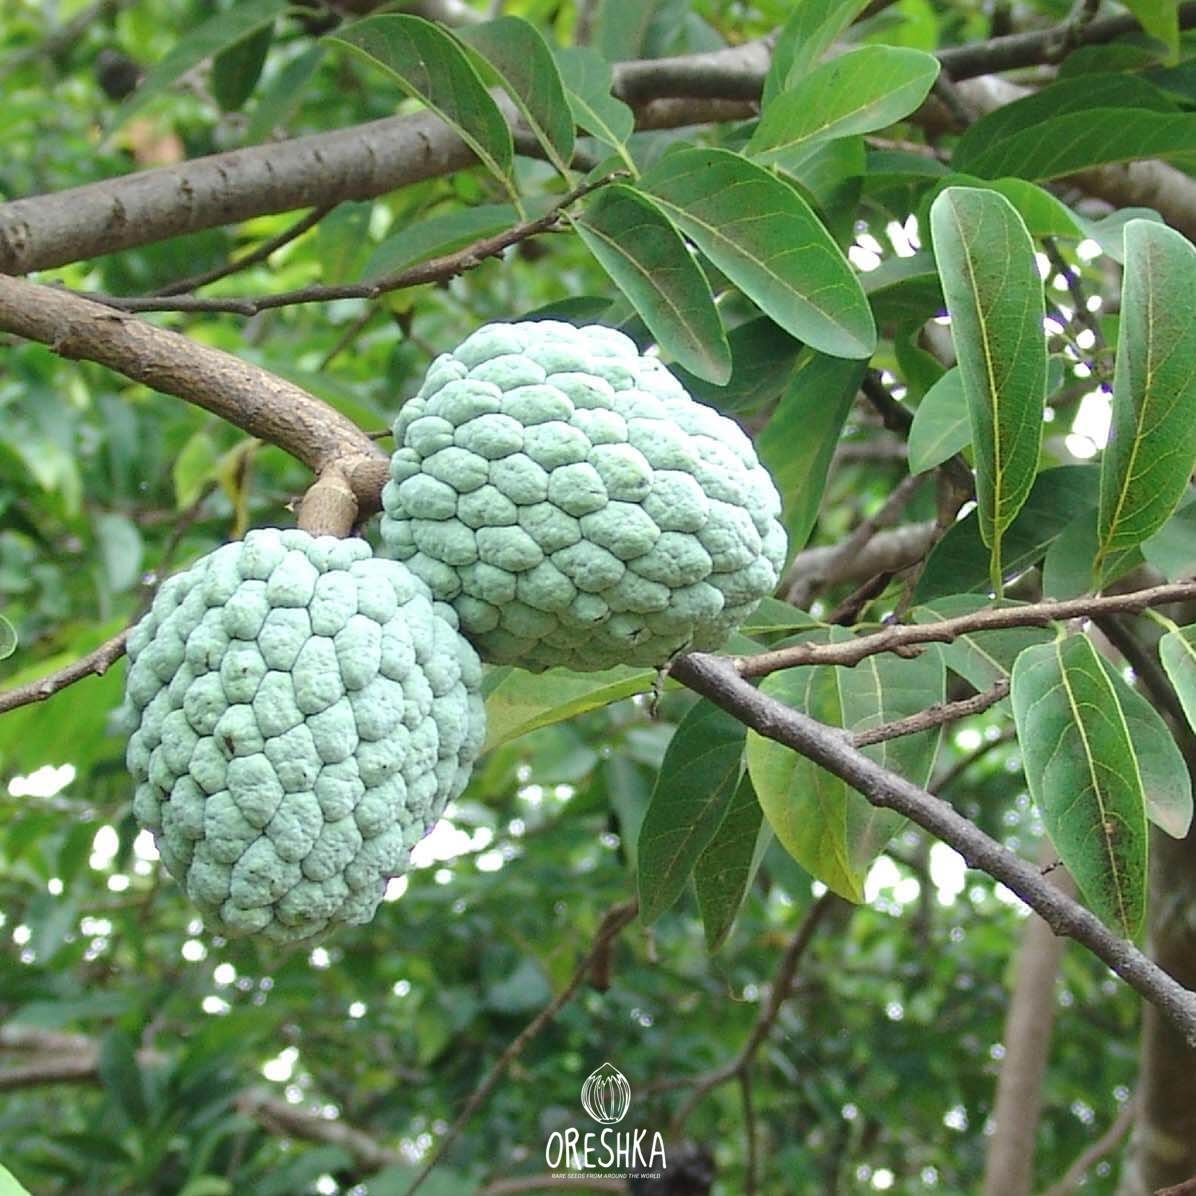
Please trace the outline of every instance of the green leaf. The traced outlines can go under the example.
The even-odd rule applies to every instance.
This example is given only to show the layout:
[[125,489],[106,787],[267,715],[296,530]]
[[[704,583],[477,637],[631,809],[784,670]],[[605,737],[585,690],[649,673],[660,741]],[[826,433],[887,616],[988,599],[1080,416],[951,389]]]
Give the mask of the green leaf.
[[634,129],[634,116],[630,108],[611,94],[613,76],[609,62],[590,47],[570,47],[556,50],[555,54],[566,89],[566,97],[577,125],[606,145],[612,148],[631,166],[625,146]]
[[[939,646],[946,666],[969,683],[979,692],[989,689],[1000,681],[1009,679],[1015,659],[1028,647],[1050,641],[1055,637],[1048,628],[1025,627],[968,633],[956,636],[952,642]],[[971,614],[988,608],[991,604],[987,597],[979,594],[956,594],[939,598],[911,609],[911,617],[915,623],[931,623]],[[1006,600],[1004,606],[1020,605]]]
[[[1003,547],[1004,580],[1008,581],[1041,560],[1050,546],[1076,516],[1096,506],[1099,477],[1097,466],[1085,465],[1061,467],[1042,471],[1036,479],[1024,506],[1006,532]],[[980,534],[978,513],[974,511],[951,527],[931,552],[915,591],[915,600],[923,603],[942,596],[973,591],[986,591],[990,583],[988,554]]]
[[1111,435],[1103,454],[1095,574],[1106,580],[1106,557],[1139,544],[1165,524],[1185,491],[1196,459],[1196,342],[1196,326],[1191,319],[1190,304],[1196,289],[1196,249],[1180,234],[1163,225],[1134,220],[1125,226],[1126,254],[1113,393]]
[[882,325],[892,322],[920,323],[942,311],[944,303],[941,283],[931,253],[922,251],[908,257],[892,257],[884,259],[878,267],[864,275],[864,289],[877,319]]
[[657,57],[671,50],[672,44],[690,6],[690,0],[603,0],[598,9],[595,43],[602,54],[610,61]]
[[994,143],[979,145],[961,161],[958,150],[952,164],[970,173],[989,178],[1010,174],[1037,181],[1054,179],[1098,166],[1159,157],[1189,167],[1196,162],[1196,114],[1165,113],[1103,106],[1085,112],[1075,112],[1047,119],[1040,125],[1017,131]]
[[362,271],[362,280],[370,281],[395,273],[413,264],[458,251],[479,240],[504,232],[519,222],[519,215],[512,204],[484,204],[435,216],[416,224],[401,227],[398,232],[380,242],[367,261]]
[[143,1080],[131,1040],[121,1030],[112,1030],[105,1034],[101,1042],[98,1059],[98,1071],[102,1082],[131,1124],[140,1125],[144,1123],[148,1111]]
[[300,1150],[293,1156],[278,1165],[255,1182],[255,1196],[290,1196],[309,1189],[322,1174],[351,1170],[356,1166],[352,1156],[342,1146],[325,1145]]
[[915,474],[927,471],[946,461],[971,443],[971,428],[969,412],[964,394],[962,377],[958,368],[953,366],[924,395],[915,411],[907,442],[910,471]]
[[763,90],[763,104],[767,106],[775,96],[802,78],[810,68],[846,29],[865,6],[867,0],[797,0],[792,6],[792,11],[777,40]]
[[1122,677],[1107,660],[1101,658],[1100,662],[1117,696],[1137,761],[1145,798],[1147,818],[1172,838],[1181,839],[1187,835],[1193,816],[1192,786],[1188,767],[1172,733],[1149,701]]
[[1047,368],[1043,294],[1032,243],[1019,216],[1005,198],[987,190],[949,187],[938,196],[931,208],[932,235],[972,428],[981,534],[992,553],[990,571],[993,588],[999,595],[1002,583],[1001,539],[1023,504],[1034,482],[1040,448]]
[[745,774],[741,778],[721,824],[694,866],[693,875],[708,951],[712,953],[718,950],[726,940],[755,876],[764,853],[773,836],[770,828],[763,824],[763,814],[749,776]]
[[133,587],[140,578],[143,549],[142,537],[136,525],[125,515],[109,512],[96,514],[93,520],[100,563],[108,586],[112,593],[121,593]]
[[509,125],[460,46],[444,30],[418,17],[398,13],[369,17],[342,28],[330,37],[369,62],[382,68],[395,79],[404,91],[425,103],[428,108],[450,124],[514,198],[516,194],[512,176],[513,148]]
[[[750,775],[764,814],[783,847],[808,871],[846,899],[862,902],[864,881],[872,862],[905,821],[902,817],[872,806],[864,797],[809,760],[774,741],[749,731],[746,756]],[[875,655],[852,669],[818,666],[789,669],[766,677],[760,691],[824,723],[859,732],[923,710],[927,704],[944,700],[945,672],[941,655],[932,649],[913,659]],[[937,729],[863,748],[866,755],[921,785],[928,780],[938,744]],[[851,638],[845,630],[833,627],[829,633],[833,641]]]
[[238,111],[252,93],[257,82],[273,39],[273,22],[262,27],[221,52],[213,61],[210,78],[211,91],[224,112]]
[[19,638],[16,630],[8,619],[0,614],[0,660],[8,659],[14,653],[19,645]]
[[563,669],[551,669],[537,675],[513,668],[488,669],[485,691],[487,718],[487,737],[484,750],[488,751],[533,730],[553,724],[622,699],[651,689],[656,676],[655,670],[618,666],[608,670],[582,674]]
[[802,348],[801,344],[765,316],[741,324],[726,334],[731,357],[731,375],[725,385],[715,385],[679,366],[672,368],[692,397],[715,407],[723,413],[747,411],[778,398],[790,379]]
[[789,535],[789,552],[796,552],[806,543],[817,518],[835,448],[863,377],[864,364],[810,353],[802,362],[757,441],[757,452],[772,474],[783,500],[783,519]]
[[180,77],[207,59],[226,50],[268,26],[289,7],[289,0],[242,0],[235,7],[215,14],[181,39],[148,73],[138,88],[124,100],[115,113],[108,131],[112,132],[127,122],[132,115],[175,85]]
[[691,371],[717,385],[730,380],[732,364],[729,346],[706,278],[677,229],[653,201],[632,187],[615,183],[601,189],[572,223],[587,247],[636,308],[663,351]]
[[183,445],[172,468],[172,477],[175,494],[176,509],[182,510],[190,506],[198,499],[206,484],[213,479],[220,458],[211,436],[205,428],[196,430]]
[[1105,560],[1101,578],[1094,575],[1094,565],[1097,555],[1097,510],[1092,508],[1076,516],[1049,547],[1042,565],[1042,589],[1044,597],[1061,600],[1077,597],[1096,590],[1139,566],[1144,556],[1136,546],[1121,549]]
[[844,53],[819,66],[769,102],[745,150],[768,163],[799,147],[820,141],[879,130],[898,122],[921,105],[939,73],[939,60],[920,51],[889,46],[867,46]]
[[1161,662],[1173,686],[1190,726],[1196,731],[1196,625],[1169,631],[1160,639],[1158,649]]
[[811,347],[834,356],[856,359],[870,356],[876,345],[876,330],[863,290],[845,257],[804,200],[790,186],[736,153],[716,148],[687,148],[668,154],[640,181],[644,189],[652,193],[673,221],[727,277],[781,327]]
[[1173,62],[1177,59],[1179,50],[1179,17],[1177,0],[1126,0],[1126,6],[1137,18],[1146,32],[1163,43],[1167,47],[1168,59]]
[[503,16],[491,21],[455,29],[455,36],[483,57],[494,70],[553,164],[567,179],[574,146],[574,120],[554,58],[543,36],[533,25],[516,16]]
[[0,1164],[0,1196],[31,1196],[27,1189],[21,1185],[7,1168]]
[[717,833],[739,785],[746,732],[743,722],[703,699],[682,718],[668,746],[638,839],[638,884],[641,920],[649,925],[674,904],[681,893],[695,865]]
[[1141,927],[1145,909],[1148,842],[1143,784],[1126,720],[1115,691],[1091,642],[1080,635],[1025,650],[1015,663],[1012,679],[1012,702],[1027,783],[1054,846],[1092,910],[1127,938],[1135,938]]
[[1157,532],[1141,544],[1141,551],[1146,560],[1163,574],[1167,581],[1172,582],[1196,575],[1196,501],[1181,502],[1180,507]]
[[285,128],[302,99],[308,83],[325,55],[325,46],[318,43],[287,63],[262,90],[250,116],[245,136],[246,143],[254,144],[272,137],[276,130]]

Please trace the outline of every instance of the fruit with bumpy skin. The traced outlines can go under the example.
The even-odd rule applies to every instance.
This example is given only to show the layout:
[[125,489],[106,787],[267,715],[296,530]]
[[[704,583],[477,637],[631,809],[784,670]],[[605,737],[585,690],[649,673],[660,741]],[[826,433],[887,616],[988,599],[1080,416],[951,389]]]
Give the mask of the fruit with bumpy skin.
[[539,671],[556,665],[592,671],[618,664],[660,666],[681,649],[716,650],[777,584],[787,546],[776,488],[738,425],[692,399],[657,358],[641,355],[631,339],[606,327],[530,321],[485,326],[433,363],[418,394],[398,413],[390,480],[383,489],[382,544],[457,610],[462,628],[486,659]]
[[133,727],[126,762],[137,783],[133,807],[138,822],[154,834],[162,861],[203,913],[209,930],[227,936],[257,934],[282,942],[308,939],[340,924],[360,924],[372,919],[388,878],[405,872],[411,849],[464,786],[484,737],[480,663],[450,608],[433,600],[424,584],[400,563],[374,558],[366,542],[264,528],[222,547],[162,584],[151,609],[129,635],[126,707]]

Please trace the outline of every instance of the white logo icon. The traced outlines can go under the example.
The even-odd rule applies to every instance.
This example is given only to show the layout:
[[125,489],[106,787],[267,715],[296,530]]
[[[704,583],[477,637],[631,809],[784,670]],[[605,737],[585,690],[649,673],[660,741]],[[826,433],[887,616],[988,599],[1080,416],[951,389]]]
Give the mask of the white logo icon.
[[606,1062],[589,1075],[582,1085],[581,1102],[587,1114],[594,1120],[604,1125],[615,1125],[625,1117],[629,1109],[631,1093],[628,1081],[612,1064]]

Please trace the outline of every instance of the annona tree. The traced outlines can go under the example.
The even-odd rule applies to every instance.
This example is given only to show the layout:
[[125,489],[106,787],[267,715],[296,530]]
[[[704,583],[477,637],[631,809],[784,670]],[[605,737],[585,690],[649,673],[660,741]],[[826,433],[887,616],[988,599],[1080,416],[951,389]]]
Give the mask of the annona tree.
[[1196,758],[1196,556],[1189,482],[1196,459],[1194,6],[836,0],[348,3],[13,2],[0,27],[4,152],[0,162],[0,656],[2,975],[0,982],[0,1189],[41,1193],[510,1193],[518,1191],[1144,1193],[1196,1190],[1196,896],[1190,765]]

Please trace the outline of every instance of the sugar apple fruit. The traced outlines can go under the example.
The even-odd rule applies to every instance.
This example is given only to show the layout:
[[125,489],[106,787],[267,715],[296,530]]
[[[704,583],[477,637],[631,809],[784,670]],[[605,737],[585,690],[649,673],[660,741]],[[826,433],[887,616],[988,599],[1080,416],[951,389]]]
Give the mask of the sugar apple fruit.
[[680,649],[716,649],[777,584],[786,549],[779,496],[747,436],[732,421],[692,399],[658,359],[641,354],[628,336],[604,327],[530,321],[484,326],[433,363],[419,392],[397,414],[391,476],[383,491],[382,544],[457,610],[461,626],[486,659],[539,671],[554,665],[592,671],[621,663],[658,667]]
[[126,762],[137,783],[133,813],[154,834],[162,861],[202,911],[211,931],[228,935],[258,933],[280,942],[309,938],[339,923],[362,924],[373,916],[388,878],[406,870],[411,849],[464,786],[485,734],[479,657],[459,633],[452,608],[433,601],[422,581],[398,562],[374,558],[364,541],[311,536],[300,530],[263,529],[214,551],[162,585],[150,610],[129,635],[126,705],[133,727]]

